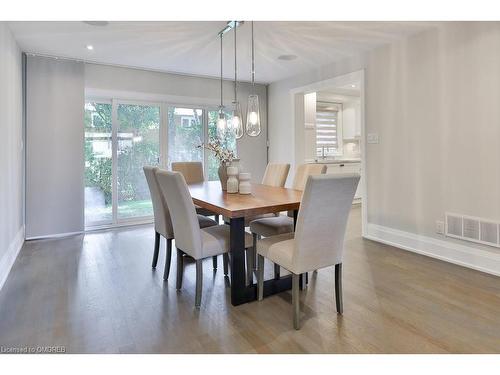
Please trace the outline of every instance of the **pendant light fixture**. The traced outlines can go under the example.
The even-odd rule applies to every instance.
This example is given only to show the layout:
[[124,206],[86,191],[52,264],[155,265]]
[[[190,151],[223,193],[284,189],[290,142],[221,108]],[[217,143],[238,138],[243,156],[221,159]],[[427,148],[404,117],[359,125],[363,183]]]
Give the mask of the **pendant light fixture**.
[[259,99],[257,94],[255,94],[255,70],[254,47],[254,23],[252,20],[251,25],[251,37],[252,59],[252,69],[251,73],[252,81],[252,94],[248,98],[247,112],[246,127],[246,133],[250,136],[255,137],[259,135],[261,131],[260,116],[259,103]]
[[223,101],[223,41],[223,37],[220,33],[220,53],[221,57],[220,62],[220,102],[218,118],[217,123],[217,130],[219,138],[223,139],[225,137],[227,129],[227,122],[224,110]]
[[232,130],[234,133],[236,139],[240,139],[244,135],[242,113],[240,104],[237,99],[237,41],[236,37],[237,21],[235,21],[234,34],[234,92],[233,107],[231,125],[232,123]]

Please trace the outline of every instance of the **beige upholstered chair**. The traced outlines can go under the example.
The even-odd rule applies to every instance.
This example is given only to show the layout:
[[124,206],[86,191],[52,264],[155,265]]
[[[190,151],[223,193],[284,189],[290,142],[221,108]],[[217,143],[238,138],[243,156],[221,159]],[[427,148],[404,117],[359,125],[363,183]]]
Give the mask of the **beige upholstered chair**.
[[[191,184],[200,183],[204,182],[203,165],[201,162],[172,162],[171,167],[172,171],[180,172],[184,177],[187,184]],[[219,215],[216,214],[204,208],[195,205],[197,213],[206,216],[214,216],[218,224],[219,222]]]
[[[168,280],[171,258],[172,239],[174,239],[174,233],[169,210],[165,198],[162,193],[155,174],[159,168],[150,166],[144,166],[143,168],[150,192],[153,208],[155,232],[155,242],[153,259],[151,267],[156,268],[159,254],[160,235],[166,239],[167,245],[166,258],[164,272],[164,280]],[[197,216],[199,226],[202,228],[217,225],[216,221],[201,215]],[[214,268],[216,268],[217,260],[215,257]]]
[[[250,230],[254,236],[254,241],[260,236],[266,237],[286,233],[293,232],[293,214],[289,214],[288,216],[269,217],[253,220],[250,224]],[[327,165],[315,164],[302,164],[297,169],[292,186],[293,189],[300,190],[304,190],[308,177],[314,175],[324,174],[327,169]]]
[[[254,250],[256,247],[256,241],[262,237],[267,237],[287,233],[293,232],[294,228],[293,213],[289,213],[287,217],[283,215],[260,218],[250,222],[250,230],[253,236]],[[297,169],[292,186],[293,189],[300,190],[304,190],[308,177],[312,175],[326,174],[327,166],[323,164],[302,164]],[[275,266],[275,277],[279,277],[279,267]]]
[[[290,164],[282,163],[268,163],[261,184],[276,187],[284,187],[290,168]],[[253,279],[253,271],[256,267],[256,256],[255,247],[253,247],[247,251],[246,257],[247,279],[248,282]],[[252,221],[259,219],[275,217],[278,215],[274,214],[263,214],[247,217],[245,217],[245,227],[249,226]]]
[[290,164],[268,163],[262,180],[262,184],[271,186],[282,187],[285,185],[288,174],[290,168]]
[[286,269],[292,273],[292,296],[294,315],[294,328],[299,330],[299,275],[314,270],[335,265],[335,290],[337,313],[342,314],[342,298],[341,275],[344,239],[347,221],[356,189],[360,178],[359,174],[346,174],[344,175],[328,175],[310,176],[307,181],[298,215],[295,233],[282,234],[265,238],[257,242],[258,263],[258,299],[262,301],[263,295],[264,257]]
[[[201,303],[202,289],[202,259],[228,253],[230,245],[230,228],[226,225],[218,225],[200,229],[197,220],[195,208],[183,175],[178,172],[160,171],[159,169],[156,173],[159,184],[164,196],[168,196],[167,204],[170,212],[175,236],[177,252],[177,276],[176,289],[182,288],[183,264],[183,255],[185,254],[195,259],[196,263],[196,288],[195,307],[199,308]],[[245,247],[252,247],[252,237],[246,233],[245,243]]]

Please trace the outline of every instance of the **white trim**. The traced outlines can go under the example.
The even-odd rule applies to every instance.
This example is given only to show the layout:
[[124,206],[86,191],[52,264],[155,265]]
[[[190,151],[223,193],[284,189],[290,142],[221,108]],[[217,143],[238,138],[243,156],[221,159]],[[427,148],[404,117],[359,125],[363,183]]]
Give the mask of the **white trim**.
[[478,248],[456,243],[398,230],[380,225],[369,223],[366,229],[366,233],[362,236],[368,239],[427,256],[483,272],[498,276],[500,276],[500,253],[495,253]]
[[71,232],[59,233],[44,235],[27,237],[26,240],[29,241],[34,240],[51,239],[62,238],[77,235],[82,234],[85,232],[83,231],[74,231],[76,232]]
[[19,230],[1,259],[0,260],[0,290],[1,290],[6,281],[8,276],[17,257],[24,243],[25,229],[24,224]]

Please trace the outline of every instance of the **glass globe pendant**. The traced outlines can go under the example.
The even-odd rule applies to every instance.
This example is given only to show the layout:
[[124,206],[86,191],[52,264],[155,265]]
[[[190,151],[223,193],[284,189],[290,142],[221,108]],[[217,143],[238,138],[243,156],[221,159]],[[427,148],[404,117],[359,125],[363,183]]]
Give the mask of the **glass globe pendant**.
[[255,83],[254,44],[254,35],[253,20],[252,22],[251,34],[252,36],[252,75],[252,82],[253,92],[248,98],[247,112],[246,127],[246,133],[250,136],[257,137],[261,132],[261,124],[260,117],[259,100],[258,95],[255,94]]

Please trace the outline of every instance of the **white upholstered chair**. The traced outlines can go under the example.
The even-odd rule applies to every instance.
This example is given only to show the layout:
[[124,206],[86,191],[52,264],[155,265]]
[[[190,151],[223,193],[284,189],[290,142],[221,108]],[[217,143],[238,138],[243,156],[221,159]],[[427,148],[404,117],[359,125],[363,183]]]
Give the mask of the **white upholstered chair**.
[[[152,267],[156,269],[159,253],[160,239],[160,235],[166,239],[167,243],[167,248],[163,280],[168,280],[170,267],[171,257],[172,239],[174,239],[174,232],[168,207],[166,203],[166,199],[162,193],[155,174],[159,167],[145,166],[143,168],[150,192],[153,208],[154,217],[155,237],[154,254],[153,256]],[[217,225],[215,221],[207,217],[200,215],[197,216],[199,226],[202,228]],[[217,260],[215,259],[215,265]]]
[[[184,177],[187,184],[192,184],[205,182],[204,181],[203,164],[200,162],[172,162],[171,167],[172,171],[180,172]],[[218,224],[219,222],[219,215],[214,213],[209,210],[195,205],[197,213],[206,216],[214,216]]]
[[[178,172],[173,172],[157,170],[156,174],[159,184],[164,196],[168,196],[167,204],[170,212],[174,231],[177,251],[177,274],[176,289],[182,288],[183,266],[183,256],[185,254],[196,260],[196,288],[195,307],[199,308],[201,303],[203,274],[202,269],[202,260],[206,258],[215,256],[219,254],[227,254],[230,249],[230,227],[226,225],[218,225],[200,229],[197,219],[195,208],[183,175]],[[245,241],[245,247],[252,247],[252,238],[250,234],[246,234]]]
[[258,300],[263,299],[264,257],[286,269],[292,273],[292,292],[294,329],[299,329],[299,275],[314,270],[335,265],[335,290],[337,313],[342,314],[342,298],[341,275],[344,239],[347,221],[356,189],[360,178],[359,174],[347,174],[343,175],[326,175],[310,176],[307,181],[298,215],[295,233],[289,233],[268,237],[257,242],[258,264]]
[[[293,213],[288,213],[288,216],[283,215],[266,217],[256,219],[250,222],[250,230],[253,236],[254,250],[256,247],[256,241],[262,237],[266,237],[293,232],[294,230],[294,226]],[[327,166],[323,164],[303,164],[298,167],[293,181],[292,188],[298,190],[304,190],[308,177],[312,175],[326,174]],[[279,277],[279,267],[275,266],[275,277]],[[251,277],[248,274],[247,277]]]

